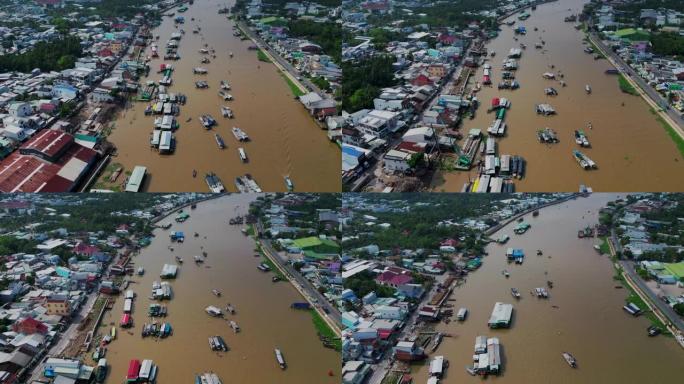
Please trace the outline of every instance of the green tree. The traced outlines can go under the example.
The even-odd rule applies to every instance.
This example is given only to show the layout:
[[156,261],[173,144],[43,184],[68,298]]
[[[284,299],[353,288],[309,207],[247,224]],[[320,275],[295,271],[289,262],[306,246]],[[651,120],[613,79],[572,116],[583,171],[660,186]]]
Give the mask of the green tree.
[[679,316],[684,316],[684,303],[678,303],[674,305],[673,308],[677,314],[681,315]]

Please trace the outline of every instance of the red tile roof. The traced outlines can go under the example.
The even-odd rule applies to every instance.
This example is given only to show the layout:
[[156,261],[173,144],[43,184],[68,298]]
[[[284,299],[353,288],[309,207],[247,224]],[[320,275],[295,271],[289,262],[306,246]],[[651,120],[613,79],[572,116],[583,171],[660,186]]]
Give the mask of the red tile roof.
[[62,131],[51,129],[46,129],[35,136],[23,145],[19,150],[26,151],[33,151],[40,152],[50,157],[53,157],[74,141],[73,136],[68,133]]
[[[0,192],[69,192],[74,186],[75,180],[70,180],[57,174],[67,163],[74,158],[89,164],[95,160],[97,153],[93,150],[74,143],[70,134],[70,139],[65,139],[61,136],[61,132],[52,130],[46,130],[54,132],[42,138],[43,133],[37,134],[37,140],[31,139],[23,148],[30,144],[28,154],[24,154],[16,151],[0,162]],[[62,149],[57,150],[57,145],[64,149],[64,140],[70,145],[57,161],[51,162],[34,156],[29,152],[50,153],[58,153]]]

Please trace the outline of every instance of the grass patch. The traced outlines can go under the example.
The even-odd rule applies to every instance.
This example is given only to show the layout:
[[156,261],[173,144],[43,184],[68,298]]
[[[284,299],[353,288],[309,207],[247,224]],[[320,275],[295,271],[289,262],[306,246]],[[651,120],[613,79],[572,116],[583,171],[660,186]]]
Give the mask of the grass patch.
[[282,273],[271,260],[270,258],[266,257],[263,250],[259,248],[259,252],[262,256],[262,262],[270,267],[272,272],[279,278],[282,280],[287,280],[285,276]]
[[397,372],[388,372],[381,382],[381,384],[396,384],[399,380],[401,377],[401,373]]
[[590,46],[594,49],[594,54],[598,54],[599,55],[604,59],[606,59],[606,57],[598,47],[596,44],[594,44],[592,40],[588,38],[586,40]]
[[259,49],[258,51],[257,49],[257,57],[259,61],[264,62],[270,63],[271,61],[268,57],[263,51],[264,50]]
[[684,157],[684,138],[682,138],[672,126],[659,115],[658,116],[656,112],[653,108],[649,108],[652,114],[656,115],[656,121],[665,129],[667,133],[674,142],[680,154]]
[[637,96],[638,94],[637,90],[632,86],[624,76],[623,74],[619,74],[617,77],[619,85],[620,90],[625,93],[632,95]]
[[298,97],[304,95],[305,93],[291,80],[289,76],[286,75],[281,72],[281,75],[285,80],[293,94]]
[[625,280],[624,276],[622,274],[622,268],[618,266],[614,261],[615,276],[614,274],[613,279],[620,282],[622,286],[629,291],[629,295],[625,299],[625,303],[633,303],[643,310],[648,311],[643,313],[643,316],[647,318],[652,324],[662,329],[662,334],[665,335],[671,336],[666,327],[654,313],[648,310],[649,306],[644,301]]
[[106,166],[104,170],[102,171],[93,187],[93,188],[98,189],[106,189],[118,192],[122,192],[122,181],[126,178],[122,171],[122,173],[113,183],[109,182],[109,178],[116,169],[124,166],[121,164],[116,162],[112,162]]
[[251,237],[254,237],[255,233],[254,225],[249,225],[247,228],[247,235]]
[[328,324],[320,315],[317,311],[312,309],[310,312],[312,317],[312,321],[318,333],[319,337],[329,339],[332,343],[335,350],[340,351],[342,347],[341,340]]
[[599,250],[602,255],[605,255],[610,254],[610,248],[608,242],[607,237],[601,237],[601,244],[599,245],[600,249]]
[[648,306],[641,297],[634,292],[629,286],[625,286],[630,292],[629,296],[625,300],[626,304],[630,302],[636,305],[644,311],[642,316],[646,317],[652,324],[662,329],[662,335],[672,335],[668,332],[664,323],[652,312],[648,310]]

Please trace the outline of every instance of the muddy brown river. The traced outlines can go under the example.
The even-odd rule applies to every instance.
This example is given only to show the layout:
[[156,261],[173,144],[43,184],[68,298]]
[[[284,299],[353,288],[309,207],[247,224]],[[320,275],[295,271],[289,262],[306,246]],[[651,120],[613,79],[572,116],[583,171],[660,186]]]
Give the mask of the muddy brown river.
[[[264,191],[286,191],[284,176],[290,175],[296,191],[337,191],[341,189],[339,147],[328,140],[326,131],[320,129],[293,94],[274,64],[259,61],[255,52],[247,49],[253,43],[249,40],[242,41],[231,33],[234,22],[216,11],[223,6],[232,6],[234,1],[212,0],[198,0],[184,13],[185,23],[176,28],[172,17],[165,17],[159,27],[152,30],[153,36],[159,35],[160,58],[150,60],[150,77],[141,79],[141,85],[148,80],[159,81],[162,75],[156,73],[162,63],[172,64],[175,68],[169,92],[187,94],[187,104],[181,107],[177,117],[180,127],[175,133],[177,143],[175,153],[168,155],[161,155],[150,147],[150,136],[153,129],[154,116],[144,116],[147,102],[133,102],[132,108],[122,112],[115,123],[115,128],[108,139],[118,147],[118,156],[111,161],[123,164],[128,171],[138,164],[147,167],[149,174],[142,191],[208,191],[203,175],[211,170],[220,177],[228,191],[235,191],[234,178],[248,173],[252,175]],[[164,61],[163,56],[167,39],[181,28],[186,31],[179,44],[180,61]],[[234,101],[225,102],[217,96],[221,80],[229,81]],[[208,131],[201,126],[198,116],[209,113],[218,121],[218,126]],[[239,144],[230,132],[233,126],[241,127],[250,137],[252,142]],[[202,56],[198,51],[205,46],[215,49],[216,58],[208,64],[200,64]],[[220,110],[221,104],[230,107],[236,115],[234,119],[222,118]],[[219,133],[227,145],[225,149],[218,149],[213,133]],[[237,147],[243,147],[249,159],[249,163],[241,163]],[[194,75],[192,69],[199,66],[209,69],[207,75]],[[207,80],[209,89],[196,89],[194,83],[199,80]],[[202,28],[199,35],[190,32],[198,25]],[[198,173],[196,178],[192,177],[193,168]],[[229,52],[234,52],[234,57],[229,59]]]
[[[610,259],[593,249],[598,239],[577,239],[577,230],[597,222],[598,210],[617,195],[595,194],[588,198],[582,198],[540,210],[538,218],[528,215],[524,218],[533,227],[524,235],[513,235],[513,229],[517,222],[510,224],[491,236],[495,238],[508,233],[512,239],[505,245],[493,244],[487,248],[489,255],[484,258],[482,267],[467,277],[466,283],[455,290],[452,296],[455,311],[462,306],[468,308],[469,314],[465,322],[440,323],[437,329],[451,334],[431,356],[444,355],[450,364],[442,383],[473,383],[482,381],[479,377],[471,377],[464,368],[472,364],[475,336],[499,337],[502,346],[503,374],[490,380],[505,383],[657,383],[675,382],[680,375],[684,352],[674,339],[664,336],[649,338],[645,332],[650,323],[645,317],[630,317],[622,310],[628,290],[613,288],[618,284],[612,278],[614,271]],[[510,329],[490,330],[486,324],[496,301],[514,304],[513,321]],[[523,265],[508,264],[504,255],[507,247],[522,248],[526,254]],[[554,282],[548,300],[534,298],[529,291],[537,287],[545,287],[547,279]],[[414,367],[415,383],[426,383],[428,364]],[[578,369],[571,369],[560,355],[565,350],[574,355],[578,363]],[[511,297],[511,287],[519,288],[522,298],[517,301]],[[511,273],[508,279],[501,274],[505,268]],[[536,256],[536,249],[543,250],[543,256]]]
[[[159,367],[158,383],[193,383],[195,373],[212,371],[218,374],[224,383],[340,383],[340,354],[322,346],[308,312],[290,309],[290,303],[303,300],[299,293],[287,282],[271,283],[271,274],[262,273],[256,269],[261,259],[253,257],[254,240],[241,234],[239,227],[227,225],[227,220],[239,213],[244,214],[254,195],[232,195],[199,204],[195,210],[187,210],[191,216],[185,223],[179,224],[172,221],[175,214],[160,223],[173,222],[171,230],[158,230],[152,243],[133,259],[136,268],[145,267],[145,275],[132,277],[133,283],[128,287],[138,294],[133,307],[134,327],[128,332],[119,327],[117,337],[109,347],[106,359],[111,365],[107,383],[121,383],[125,377],[130,359],[152,359]],[[184,260],[176,280],[170,280],[173,291],[173,300],[162,302],[168,306],[168,316],[161,321],[171,322],[174,334],[165,339],[141,338],[142,324],[150,321],[147,315],[152,282],[158,279],[163,263],[175,263],[174,256],[181,256]],[[123,310],[123,297],[119,296],[114,308],[103,320],[103,330],[108,332],[114,322],[117,326]],[[204,310],[209,304],[224,308],[229,301],[237,312],[222,319],[208,316]],[[210,350],[207,337],[221,335],[231,349],[227,352],[217,353]],[[184,244],[173,243],[174,251],[169,250],[169,231],[183,231],[187,236]],[[274,350],[280,348],[288,365],[286,370],[281,370],[275,359]],[[202,250],[208,253],[205,265],[196,266],[191,256],[201,254]],[[236,320],[242,332],[234,334],[226,320]],[[222,297],[212,295],[212,288],[221,291]],[[328,375],[329,369],[334,372],[333,378]],[[194,232],[198,232],[200,237],[193,237]]]
[[[507,97],[512,104],[504,119],[508,126],[506,136],[497,140],[499,154],[522,155],[527,161],[527,173],[525,179],[515,182],[517,191],[576,191],[581,183],[591,187],[596,191],[684,191],[684,179],[677,176],[684,174],[684,159],[665,130],[657,121],[644,100],[621,92],[615,75],[606,75],[604,70],[613,68],[607,60],[594,60],[593,56],[583,52],[582,40],[585,34],[562,20],[567,16],[579,13],[586,0],[561,0],[538,7],[525,22],[517,20],[513,27],[502,25],[500,35],[486,45],[489,52],[496,51],[496,56],[488,60],[492,66],[492,87],[485,87],[476,95],[482,104],[473,120],[464,120],[462,131],[465,135],[471,128],[480,128],[484,134],[494,119],[493,113],[485,113],[493,97]],[[518,47],[520,43],[526,44],[515,75],[521,87],[517,90],[497,90],[497,84],[501,81],[502,63],[511,48]],[[460,191],[464,183],[477,177],[477,171],[438,174],[432,184],[434,191]],[[597,163],[599,169],[592,171],[582,170],[572,156],[572,149],[579,149]],[[536,132],[548,126],[558,133],[560,140],[559,144],[542,144],[538,142]],[[557,112],[557,116],[545,117],[535,114],[535,104],[550,103]],[[582,149],[574,142],[574,130],[584,130],[591,144],[590,149]],[[542,73],[547,72],[562,72],[567,86],[563,87],[556,81],[542,79]],[[527,35],[515,37],[513,30],[518,24],[526,27]],[[558,90],[558,97],[545,96],[544,90],[548,86]],[[479,68],[470,82],[481,82],[483,69]],[[535,45],[541,38],[546,42],[544,49],[535,49]],[[593,89],[591,95],[585,92],[586,83]],[[590,121],[594,129],[586,129]]]

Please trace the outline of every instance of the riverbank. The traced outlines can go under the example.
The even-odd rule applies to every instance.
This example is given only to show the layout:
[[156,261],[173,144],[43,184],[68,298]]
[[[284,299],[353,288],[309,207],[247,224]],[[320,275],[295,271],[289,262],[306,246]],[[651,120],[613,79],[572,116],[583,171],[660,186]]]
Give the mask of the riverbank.
[[[134,326],[130,331],[120,330],[115,341],[110,344],[106,358],[111,365],[111,377],[124,376],[130,358],[153,359],[159,366],[158,382],[191,381],[197,372],[213,371],[225,381],[265,383],[275,382],[296,384],[310,380],[331,384],[339,381],[339,354],[322,346],[308,312],[290,309],[290,303],[301,301],[300,294],[286,285],[270,281],[273,274],[265,274],[256,268],[262,260],[254,257],[254,240],[241,232],[242,226],[228,225],[227,218],[237,215],[245,216],[254,195],[231,194],[200,203],[190,212],[190,218],[181,223],[176,223],[172,214],[159,221],[160,224],[173,223],[173,230],[198,235],[186,237],[183,243],[171,243],[162,235],[157,235],[150,245],[134,258],[135,268],[143,267],[145,273],[141,276],[133,276],[129,288],[137,294],[133,307]],[[172,263],[177,255],[187,260],[179,266],[177,279],[166,280],[172,288],[172,299],[160,303],[167,307],[169,315],[159,320],[173,325],[173,334],[163,339],[140,337],[142,325],[153,320],[146,313],[149,305],[158,302],[149,298],[147,293],[163,264]],[[227,352],[214,352],[207,345],[207,336],[220,335],[230,348]],[[225,313],[223,318],[210,317],[205,312],[206,306],[213,305],[223,309],[229,302],[235,309],[235,314]],[[281,350],[287,363],[287,370],[281,370],[272,354],[275,347]],[[117,322],[122,313],[122,306],[119,302],[103,322]],[[206,252],[204,263],[194,264],[191,255]],[[239,324],[240,332],[234,333],[228,324],[229,319]],[[220,291],[221,295],[212,294],[212,290]],[[163,230],[156,230],[156,234],[164,234]]]
[[[615,67],[607,60],[596,59],[594,55],[585,52],[585,32],[575,29],[572,23],[563,21],[566,16],[580,12],[585,0],[567,0],[539,5],[528,20],[520,21],[511,16],[505,21],[515,21],[512,26],[503,25],[497,38],[489,39],[485,47],[488,53],[485,62],[491,65],[491,87],[481,85],[476,95],[481,105],[473,119],[463,119],[460,131],[464,134],[475,128],[484,133],[496,118],[484,112],[490,100],[504,98],[511,102],[505,113],[506,134],[496,140],[495,156],[521,156],[526,164],[524,177],[513,180],[517,192],[540,191],[554,192],[577,191],[582,185],[595,191],[647,191],[678,190],[684,187],[681,180],[672,176],[684,172],[684,156],[649,111],[649,106],[639,99],[620,91],[615,76],[605,72]],[[433,191],[462,191],[464,185],[480,178],[482,158],[477,157],[473,168],[466,171],[438,171],[430,184]],[[511,49],[523,46],[517,69],[513,73],[520,87],[514,90],[498,89],[497,84],[504,78],[501,63]],[[597,164],[596,170],[586,170],[579,166],[573,155],[577,149]],[[559,142],[552,144],[541,144],[538,139],[539,131],[547,127],[556,133]],[[552,116],[541,116],[534,110],[537,104],[550,104],[557,113]],[[575,132],[582,130],[590,143],[590,147],[579,147],[575,140]],[[477,89],[476,83],[483,80],[484,68],[474,70],[472,89]],[[527,34],[515,34],[515,26],[526,26]],[[545,89],[553,87],[556,91],[556,96],[545,95]],[[543,78],[545,72],[553,72],[556,80]],[[591,93],[586,92],[586,85],[590,85]]]
[[[454,313],[461,307],[469,309],[466,321],[436,322],[435,331],[455,336],[444,338],[441,344],[427,359],[442,354],[450,363],[442,382],[448,384],[473,380],[463,367],[472,365],[473,345],[476,336],[498,337],[502,347],[503,375],[492,379],[514,384],[537,382],[578,382],[587,383],[626,382],[666,382],[674,379],[681,360],[681,350],[666,338],[649,338],[646,333],[647,320],[628,316],[623,310],[625,291],[614,287],[612,262],[594,250],[595,238],[577,239],[577,229],[597,223],[599,210],[614,197],[601,194],[593,194],[585,198],[579,198],[541,209],[538,216],[527,215],[524,219],[533,225],[525,234],[512,236],[506,245],[490,243],[481,268],[468,274],[466,283],[454,289],[451,302]],[[513,324],[507,329],[488,329],[487,324],[494,302],[513,303]],[[411,365],[411,375],[415,382],[424,383],[428,376],[428,364]],[[504,256],[507,248],[523,249],[525,256],[523,264],[509,263]],[[570,369],[560,354],[567,350],[577,358],[579,369]],[[542,299],[531,293],[536,287],[544,287],[549,293],[549,298]],[[516,224],[512,222],[495,234],[510,233]],[[520,300],[511,296],[511,288],[517,288],[521,294]],[[501,274],[505,269],[510,273],[508,277]],[[645,364],[652,368],[646,371],[642,369]],[[544,254],[536,255],[536,250],[542,250]]]
[[617,63],[618,58],[614,53],[608,52],[605,46],[592,34],[588,34],[589,40],[603,56],[607,58],[610,62],[620,73],[619,83],[621,90],[630,94],[640,96],[649,106],[652,113],[657,115],[656,121],[665,129],[669,137],[673,139],[681,155],[684,156],[684,129],[680,123],[672,118],[658,103],[651,95],[652,90],[645,89],[636,81],[632,77],[632,73],[628,72],[627,63]]
[[[209,190],[202,175],[212,172],[218,176],[228,191],[236,192],[235,178],[249,174],[264,191],[287,191],[285,176],[289,176],[297,191],[328,192],[340,189],[339,166],[339,148],[331,143],[325,132],[310,129],[318,126],[299,100],[295,100],[277,68],[258,60],[256,52],[249,48],[254,44],[237,33],[235,21],[217,13],[220,8],[232,6],[232,0],[227,4],[220,0],[204,0],[193,4],[183,15],[186,20],[184,24],[174,23],[174,17],[164,17],[161,24],[150,32],[154,41],[163,52],[165,43],[173,34],[184,30],[178,43],[179,60],[173,61],[150,57],[150,74],[139,81],[143,84],[149,81],[158,83],[162,75],[157,73],[162,64],[173,66],[172,85],[168,87],[169,92],[186,95],[187,102],[180,106],[175,119],[179,126],[173,133],[176,145],[172,154],[161,154],[150,146],[150,136],[154,128],[154,116],[145,115],[145,111],[155,100],[132,103],[117,116],[116,125],[108,139],[117,147],[117,157],[111,161],[122,164],[127,171],[138,165],[147,167],[147,176],[142,189],[147,192],[189,191],[198,192]],[[223,100],[216,94],[222,81],[228,84],[232,100]],[[233,139],[232,127],[238,127],[250,137],[249,142],[238,142]],[[209,130],[202,127],[199,116],[211,115],[218,123]],[[233,118],[223,117],[221,107],[231,108]],[[238,153],[239,146],[246,153],[249,161],[242,161]],[[198,65],[207,70],[206,74],[195,74],[193,70]],[[201,89],[196,86],[199,80],[206,81],[209,89]],[[217,134],[225,144],[223,150],[218,144]]]

